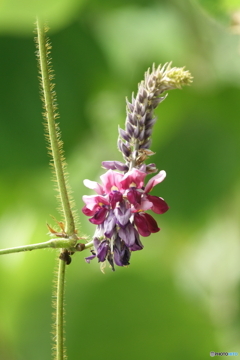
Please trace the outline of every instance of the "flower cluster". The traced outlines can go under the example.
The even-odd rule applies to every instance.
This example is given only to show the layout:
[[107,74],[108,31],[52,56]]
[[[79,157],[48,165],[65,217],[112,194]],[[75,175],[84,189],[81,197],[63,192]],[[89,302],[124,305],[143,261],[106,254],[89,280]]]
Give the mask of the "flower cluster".
[[168,210],[168,206],[162,198],[148,194],[155,185],[163,181],[166,175],[165,171],[161,171],[156,175],[144,186],[144,180],[147,173],[135,168],[125,174],[111,170],[111,169],[101,176],[102,186],[96,182],[88,180],[84,181],[85,186],[96,191],[97,195],[83,196],[83,200],[86,204],[82,210],[84,214],[91,217],[89,221],[98,226],[94,236],[94,250],[91,256],[86,258],[87,262],[96,257],[104,263],[107,259],[114,271],[114,263],[119,266],[129,265],[131,251],[141,250],[143,247],[139,235],[146,237],[160,230],[154,218],[144,211],[151,210],[158,214],[163,214]]
[[153,69],[146,72],[144,80],[139,85],[136,97],[132,96],[132,102],[127,101],[125,129],[119,128],[118,149],[122,153],[125,163],[118,161],[105,161],[101,164],[108,171],[101,177],[102,185],[89,180],[84,181],[85,186],[96,191],[97,195],[83,196],[83,200],[86,204],[83,209],[84,214],[91,217],[89,221],[97,226],[94,236],[92,255],[86,258],[87,262],[96,257],[104,265],[107,259],[114,271],[114,264],[121,266],[129,265],[130,256],[132,251],[141,250],[143,246],[140,240],[140,235],[145,237],[160,230],[154,218],[145,211],[150,210],[158,214],[164,214],[168,209],[168,204],[160,197],[150,195],[149,193],[155,185],[163,181],[166,175],[165,171],[161,171],[144,185],[144,181],[147,174],[157,173],[157,169],[155,163],[145,164],[148,157],[154,154],[150,149],[153,126],[156,121],[153,111],[166,97],[163,93],[168,90],[180,88],[184,85],[189,85],[192,81],[191,74],[183,68],[171,68],[171,62]]

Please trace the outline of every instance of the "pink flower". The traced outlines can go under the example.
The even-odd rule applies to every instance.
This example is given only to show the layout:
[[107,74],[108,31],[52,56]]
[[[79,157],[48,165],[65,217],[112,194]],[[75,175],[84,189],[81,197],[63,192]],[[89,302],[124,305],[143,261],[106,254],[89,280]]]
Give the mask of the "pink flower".
[[138,188],[142,188],[144,183],[144,180],[147,174],[144,172],[134,168],[133,169],[126,173],[123,177],[121,181],[122,188],[126,190],[132,187]]
[[[166,172],[164,171],[160,171],[160,172],[149,180],[145,188],[144,189],[142,195],[139,190],[134,189],[130,189],[128,192],[127,196],[130,203],[134,206],[136,212],[137,211],[144,211],[151,210],[156,213],[158,214],[162,214],[166,212],[169,208],[165,201],[161,197],[153,196],[149,195],[148,192],[150,192],[154,186],[158,184],[164,180],[166,176]],[[138,196],[141,194],[141,197]]]
[[120,182],[124,175],[120,173],[114,171],[110,169],[106,173],[99,177],[102,181],[103,185],[98,184],[97,182],[86,179],[83,182],[85,186],[91,189],[95,190],[96,193],[100,195],[109,194],[112,190],[112,189],[116,190],[116,189],[120,190],[121,186]]
[[[146,176],[146,173],[134,168],[124,175],[110,169],[100,177],[102,181],[103,185],[101,185],[96,182],[88,180],[84,180],[84,185],[94,190],[100,195],[83,196],[83,200],[86,205],[83,209],[83,213],[88,216],[94,216],[102,206],[114,209],[116,206],[123,201],[123,195],[127,198],[126,209],[130,207],[132,213],[141,212],[151,210],[158,214],[163,214],[168,210],[168,206],[162,197],[153,196],[148,194],[154,187],[165,179],[166,175],[166,171],[161,171],[156,175],[150,179],[144,189],[144,180]],[[106,210],[101,212],[101,214],[106,213]],[[127,206],[128,202],[130,206]]]
[[111,191],[116,190],[121,191],[122,187],[121,185],[121,181],[124,175],[120,173],[116,172],[112,170],[108,170],[106,173],[101,176],[100,177],[100,178],[102,181],[105,194],[109,194]]
[[[86,203],[82,210],[85,215],[91,217],[89,221],[97,226],[95,238],[97,239],[96,255],[101,262],[106,259],[110,262],[111,266],[114,267],[113,260],[117,265],[129,263],[131,251],[141,250],[143,247],[140,240],[139,235],[146,237],[153,233],[160,231],[157,223],[151,215],[144,212],[150,210],[158,214],[163,214],[168,210],[168,206],[164,200],[160,197],[149,195],[154,186],[163,181],[166,176],[165,171],[161,171],[151,179],[148,182],[144,188],[144,181],[147,173],[134,168],[125,174],[120,173],[111,169],[101,176],[102,185],[96,182],[88,180],[84,180],[84,185],[96,191],[97,195],[83,196],[83,201]],[[92,254],[87,260],[93,259]],[[103,256],[101,254],[104,248]],[[114,256],[111,255],[114,250]]]
[[96,197],[95,195],[87,196],[86,195],[82,197],[83,201],[85,202],[86,206],[87,209],[94,212],[95,211],[101,206],[104,205],[108,205],[109,203],[108,199],[106,197],[97,195]]

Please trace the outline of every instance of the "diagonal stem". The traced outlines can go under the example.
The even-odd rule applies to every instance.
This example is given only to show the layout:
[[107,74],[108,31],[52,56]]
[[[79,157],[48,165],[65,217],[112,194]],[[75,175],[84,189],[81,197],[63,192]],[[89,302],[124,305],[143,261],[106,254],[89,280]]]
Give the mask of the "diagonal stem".
[[67,189],[66,180],[64,174],[64,169],[62,151],[62,143],[59,138],[57,133],[55,120],[58,115],[56,112],[56,103],[55,94],[53,90],[53,85],[51,82],[53,75],[50,66],[49,67],[50,61],[48,55],[50,51],[50,46],[45,37],[45,27],[38,18],[36,22],[37,34],[38,56],[39,61],[40,73],[43,96],[43,100],[45,112],[44,116],[46,118],[49,135],[50,148],[51,150],[59,193],[65,221],[65,232],[69,235],[74,237],[75,231],[75,226]]

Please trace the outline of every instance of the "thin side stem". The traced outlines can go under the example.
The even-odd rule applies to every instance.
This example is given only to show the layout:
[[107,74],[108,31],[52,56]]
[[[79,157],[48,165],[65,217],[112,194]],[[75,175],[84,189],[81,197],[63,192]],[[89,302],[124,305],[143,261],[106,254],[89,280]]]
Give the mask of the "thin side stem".
[[54,166],[61,202],[65,220],[65,232],[70,236],[74,237],[75,231],[75,227],[74,220],[71,208],[66,184],[66,180],[64,175],[64,171],[61,150],[61,144],[60,140],[57,135],[55,119],[58,115],[54,112],[56,108],[54,95],[53,90],[53,86],[50,80],[53,77],[52,72],[49,66],[49,61],[48,54],[50,50],[50,45],[46,42],[45,35],[45,28],[38,18],[36,22],[37,32],[38,54],[43,95],[44,105],[46,111],[45,115],[47,122],[49,134],[49,138],[51,151],[53,159]]
[[93,246],[93,241],[91,241],[85,244],[79,244],[80,246],[77,245],[76,247],[71,247],[68,239],[63,239],[59,238],[57,239],[53,239],[45,242],[34,244],[25,245],[17,247],[10,248],[4,249],[0,249],[0,255],[22,252],[35,250],[47,248],[62,248],[67,249],[70,251],[81,251],[85,249],[89,248]]
[[56,359],[59,360],[64,360],[65,357],[64,352],[64,292],[65,278],[66,262],[62,260],[59,260],[58,273],[57,283],[56,304]]

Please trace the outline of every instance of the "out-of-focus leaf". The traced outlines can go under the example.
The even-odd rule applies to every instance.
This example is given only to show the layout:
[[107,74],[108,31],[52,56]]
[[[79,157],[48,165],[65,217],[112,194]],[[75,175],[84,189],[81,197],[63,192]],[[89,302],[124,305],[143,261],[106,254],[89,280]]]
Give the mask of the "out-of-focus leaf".
[[47,20],[53,29],[61,27],[71,22],[78,12],[85,0],[20,0],[3,0],[0,4],[0,32],[6,33],[17,34],[17,35],[26,33],[31,34],[33,25],[32,25],[35,20],[36,16],[42,17],[42,18]]
[[[149,8],[133,8],[127,7],[120,9],[115,9],[102,16],[98,16],[97,20],[93,25],[95,33],[108,57],[111,65],[115,70],[127,73],[135,73],[138,66],[143,64],[143,68],[151,65],[155,60],[157,63],[169,61],[174,54],[175,61],[182,59],[187,51],[188,42],[186,42],[186,33],[180,19],[170,6],[164,6],[160,5]],[[149,58],[153,59],[149,64]]]
[[230,26],[234,20],[235,13],[240,11],[240,4],[239,0],[198,0],[198,2],[203,9],[218,21],[224,25]]

